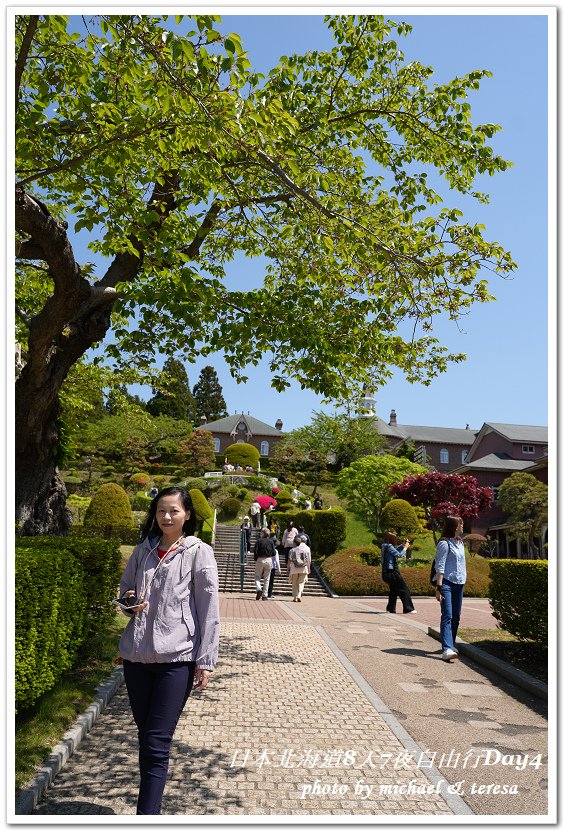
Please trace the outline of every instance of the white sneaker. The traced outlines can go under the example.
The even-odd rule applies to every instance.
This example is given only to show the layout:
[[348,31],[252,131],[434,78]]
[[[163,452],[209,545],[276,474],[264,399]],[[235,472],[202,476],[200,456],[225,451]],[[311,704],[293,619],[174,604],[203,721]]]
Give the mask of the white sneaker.
[[457,652],[451,649],[445,649],[441,655],[441,659],[445,660],[449,660],[457,658],[459,656]]

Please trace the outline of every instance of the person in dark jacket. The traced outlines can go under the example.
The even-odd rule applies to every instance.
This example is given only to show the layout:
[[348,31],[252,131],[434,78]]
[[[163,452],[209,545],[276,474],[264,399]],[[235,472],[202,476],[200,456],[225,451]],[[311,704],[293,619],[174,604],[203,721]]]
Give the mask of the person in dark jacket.
[[382,578],[389,586],[389,597],[386,609],[388,613],[396,613],[396,607],[397,597],[400,597],[403,607],[403,614],[416,613],[408,587],[399,570],[396,559],[405,556],[410,544],[407,538],[402,545],[397,546],[397,536],[391,532],[385,532],[382,548]]
[[263,528],[255,545],[254,558],[255,562],[256,594],[256,600],[268,600],[268,587],[273,563],[272,560],[276,553],[275,541],[270,537],[270,532],[267,528]]
[[252,529],[251,521],[249,516],[245,516],[242,523],[240,527],[241,531],[244,531],[246,536],[246,549],[248,553],[251,547],[251,543]]

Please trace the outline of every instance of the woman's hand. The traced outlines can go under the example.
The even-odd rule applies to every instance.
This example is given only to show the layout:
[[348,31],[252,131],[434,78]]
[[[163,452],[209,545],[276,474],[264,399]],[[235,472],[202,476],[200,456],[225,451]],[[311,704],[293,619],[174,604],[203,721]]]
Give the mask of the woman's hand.
[[211,671],[204,669],[199,669],[199,668],[195,670],[193,691],[202,691],[207,685]]
[[437,586],[435,592],[435,597],[437,601],[441,602],[443,597],[442,593]]
[[[128,611],[135,613],[142,610],[148,606],[148,602],[146,601],[138,605],[128,607]],[[134,590],[128,590],[123,596],[124,598],[136,595]]]

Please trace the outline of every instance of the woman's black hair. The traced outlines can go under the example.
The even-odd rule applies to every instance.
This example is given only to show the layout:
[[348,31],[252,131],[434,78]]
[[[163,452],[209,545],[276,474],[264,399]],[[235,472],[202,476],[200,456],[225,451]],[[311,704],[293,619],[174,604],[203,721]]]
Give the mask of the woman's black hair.
[[441,534],[441,538],[447,539],[448,538],[453,538],[457,536],[457,528],[461,519],[459,516],[447,515],[443,521],[442,525]]
[[196,527],[197,519],[190,494],[185,488],[177,486],[171,486],[161,490],[151,503],[148,510],[145,522],[142,529],[141,538],[141,542],[149,536],[158,535],[162,535],[162,531],[159,526],[156,517],[157,506],[158,502],[162,497],[176,494],[180,495],[182,504],[185,511],[190,510],[190,515],[183,525],[182,532],[184,536],[193,535]]

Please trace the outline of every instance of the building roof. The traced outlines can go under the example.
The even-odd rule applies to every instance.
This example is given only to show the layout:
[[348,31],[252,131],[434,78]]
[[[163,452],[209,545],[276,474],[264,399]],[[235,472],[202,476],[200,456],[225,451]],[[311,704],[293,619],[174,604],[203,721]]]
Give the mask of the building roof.
[[466,462],[455,470],[456,473],[480,470],[503,472],[513,472],[522,471],[535,465],[528,460],[520,460],[511,458],[507,453],[492,453],[472,461]]
[[492,432],[495,432],[510,441],[516,443],[541,444],[547,445],[548,439],[548,428],[543,426],[522,425],[485,422],[477,434],[475,442],[468,456],[468,461],[472,460],[480,443],[481,439]]
[[407,425],[400,424],[392,425],[386,423],[381,418],[376,417],[376,426],[379,433],[385,437],[396,438],[400,440],[411,439],[417,442],[443,444],[457,444],[470,447],[473,443],[478,432],[477,430],[442,427]]
[[255,418],[247,414],[242,413],[234,414],[196,427],[196,429],[204,429],[213,432],[228,434],[232,434],[236,432],[236,428],[241,420],[245,422],[251,435],[268,436],[275,436],[279,437],[283,434],[282,431]]

